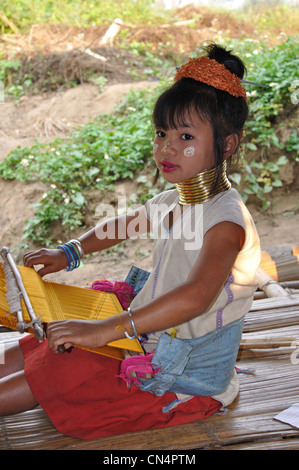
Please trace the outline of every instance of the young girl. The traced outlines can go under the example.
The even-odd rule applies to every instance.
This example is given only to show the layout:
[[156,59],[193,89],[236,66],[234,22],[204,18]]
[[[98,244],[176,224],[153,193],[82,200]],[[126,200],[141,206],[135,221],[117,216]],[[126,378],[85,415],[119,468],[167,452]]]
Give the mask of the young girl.
[[[237,191],[231,187],[226,175],[226,165],[238,149],[248,111],[245,91],[241,83],[245,68],[240,59],[215,44],[206,48],[207,56],[191,59],[177,71],[174,84],[158,98],[153,115],[156,132],[153,149],[156,166],[165,179],[177,187],[153,198],[136,211],[104,222],[73,242],[83,255],[110,247],[120,241],[116,234],[126,232],[127,239],[138,224],[139,233],[152,233],[157,239],[153,257],[153,269],[143,289],[123,313],[102,321],[74,320],[51,322],[47,330],[47,339],[40,344],[31,334],[5,353],[6,363],[0,367],[0,414],[11,414],[32,408],[40,404],[61,433],[86,439],[108,435],[185,423],[205,418],[233,401],[238,393],[238,380],[235,370],[235,363],[242,332],[243,318],[250,308],[256,287],[255,273],[260,261],[259,239],[253,222]],[[126,336],[141,336],[145,354],[120,361],[75,348],[68,354],[56,354],[61,344],[67,349],[74,345],[98,347]],[[68,244],[56,249],[44,249],[24,254],[24,264],[28,267],[43,264],[40,275],[71,268]],[[105,231],[106,238],[98,236]]]

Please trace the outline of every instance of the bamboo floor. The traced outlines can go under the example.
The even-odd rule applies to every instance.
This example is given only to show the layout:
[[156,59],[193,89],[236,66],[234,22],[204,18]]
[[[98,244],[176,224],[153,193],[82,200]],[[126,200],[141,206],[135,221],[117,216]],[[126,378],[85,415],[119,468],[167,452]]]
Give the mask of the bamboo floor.
[[[290,450],[299,449],[299,429],[288,424],[276,420],[275,416],[295,403],[299,403],[299,293],[285,297],[277,297],[255,300],[247,316],[238,358],[237,367],[241,369],[253,369],[255,373],[240,373],[240,393],[234,403],[228,407],[225,414],[217,414],[203,421],[199,421],[186,425],[119,435],[86,441],[61,435],[55,429],[42,409],[38,408],[27,412],[0,418],[0,450],[149,450],[153,451],[178,450]],[[15,332],[2,332],[0,336],[0,342],[7,342],[17,340],[19,334]]]

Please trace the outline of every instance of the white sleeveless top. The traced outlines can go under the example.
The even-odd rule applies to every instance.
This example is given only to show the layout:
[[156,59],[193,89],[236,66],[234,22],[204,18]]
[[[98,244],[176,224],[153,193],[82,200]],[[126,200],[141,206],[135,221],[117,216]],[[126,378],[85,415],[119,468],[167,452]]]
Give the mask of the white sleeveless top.
[[[144,287],[132,302],[132,310],[145,304],[185,281],[200,252],[204,237],[208,230],[219,222],[228,221],[241,225],[245,232],[245,242],[235,261],[233,268],[223,288],[214,303],[208,311],[188,322],[176,327],[177,337],[187,339],[202,336],[215,329],[242,317],[249,311],[256,288],[255,274],[260,262],[260,247],[259,238],[252,218],[238,193],[234,188],[216,195],[212,200],[199,205],[185,206],[182,216],[180,211],[170,230],[164,225],[164,217],[178,205],[179,196],[176,190],[166,191],[153,198],[146,203],[147,213],[152,225],[153,236],[157,239],[153,255],[153,269]],[[161,332],[151,337],[151,344],[157,342]]]
[[[144,305],[184,282],[187,278],[200,252],[204,236],[210,228],[223,221],[229,221],[242,226],[245,232],[245,242],[236,259],[230,274],[218,296],[209,310],[188,322],[175,327],[177,338],[187,339],[199,337],[242,317],[249,311],[257,285],[255,279],[255,274],[260,262],[260,247],[259,238],[254,223],[250,214],[237,191],[233,189],[218,194],[206,203],[189,206],[183,206],[183,214],[179,202],[179,193],[174,189],[162,193],[149,200],[146,204],[147,215],[151,223],[152,235],[156,240],[153,256],[153,264],[152,271],[144,287],[131,304],[132,312],[137,307]],[[148,343],[143,344],[147,352],[155,348],[161,334],[165,332],[171,334],[171,329],[150,333]],[[174,222],[169,231],[165,224],[165,217],[174,210]],[[238,388],[232,385],[235,393]]]

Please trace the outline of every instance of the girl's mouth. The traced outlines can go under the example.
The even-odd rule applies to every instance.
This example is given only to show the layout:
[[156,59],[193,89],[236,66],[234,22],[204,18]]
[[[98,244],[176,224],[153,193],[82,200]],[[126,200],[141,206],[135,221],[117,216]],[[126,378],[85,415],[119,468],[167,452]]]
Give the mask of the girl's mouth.
[[175,171],[178,167],[178,166],[171,162],[166,160],[164,160],[160,162],[162,171],[166,173],[169,173]]

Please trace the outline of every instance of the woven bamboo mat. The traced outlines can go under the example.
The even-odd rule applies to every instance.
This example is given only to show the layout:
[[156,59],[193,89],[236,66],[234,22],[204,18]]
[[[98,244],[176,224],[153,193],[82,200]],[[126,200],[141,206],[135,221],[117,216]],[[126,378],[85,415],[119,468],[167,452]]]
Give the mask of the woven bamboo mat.
[[[240,373],[240,392],[238,397],[228,409],[226,414],[215,415],[203,421],[199,421],[186,425],[126,434],[87,441],[64,436],[57,432],[41,408],[12,416],[0,418],[0,450],[55,450],[188,450],[193,449],[246,450],[299,449],[299,429],[274,419],[279,412],[288,408],[293,404],[299,402],[299,362],[290,360],[296,348],[299,348],[299,295],[291,299],[281,298],[265,299],[254,301],[252,308],[247,316],[237,366],[243,370],[253,369],[254,373]],[[0,341],[13,341],[18,333],[0,333]]]

